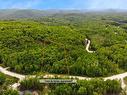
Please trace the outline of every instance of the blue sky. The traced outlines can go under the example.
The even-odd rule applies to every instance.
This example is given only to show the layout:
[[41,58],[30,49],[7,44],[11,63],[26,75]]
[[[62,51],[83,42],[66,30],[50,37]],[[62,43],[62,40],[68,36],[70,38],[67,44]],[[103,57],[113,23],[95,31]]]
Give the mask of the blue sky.
[[97,10],[104,9],[127,9],[127,0],[0,0],[0,9],[92,9],[96,10],[97,8]]

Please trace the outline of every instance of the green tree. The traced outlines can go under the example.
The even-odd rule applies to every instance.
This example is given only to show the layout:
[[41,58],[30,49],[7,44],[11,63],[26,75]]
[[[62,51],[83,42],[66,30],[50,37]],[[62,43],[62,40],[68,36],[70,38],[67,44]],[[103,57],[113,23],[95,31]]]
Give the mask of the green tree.
[[80,87],[78,91],[78,94],[81,95],[87,95],[87,89],[84,87]]
[[4,74],[0,73],[0,85],[4,84],[6,80],[6,76]]
[[26,78],[26,79],[21,81],[20,84],[21,84],[20,88],[24,90],[28,89],[26,90],[32,90],[41,89],[42,87],[42,86],[39,81],[39,79],[35,77],[36,78]]
[[69,86],[65,84],[66,85],[61,85],[56,87],[54,93],[56,95],[71,95],[72,91],[72,88]]
[[10,89],[6,89],[8,90],[3,91],[2,95],[19,95],[19,92],[16,90]]

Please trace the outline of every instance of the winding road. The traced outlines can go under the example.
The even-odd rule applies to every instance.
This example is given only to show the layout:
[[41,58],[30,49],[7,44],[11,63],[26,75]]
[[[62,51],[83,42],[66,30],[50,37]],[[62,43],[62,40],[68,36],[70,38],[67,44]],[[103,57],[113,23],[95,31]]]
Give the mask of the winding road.
[[0,66],[0,72],[1,72],[12,77],[14,77],[20,80],[23,80],[25,77],[25,75],[18,74],[13,72],[8,71],[7,69]]
[[90,44],[91,43],[90,40],[86,39],[87,44],[86,47],[86,51],[89,53],[95,53],[95,51],[91,51],[89,50]]
[[[14,83],[14,84],[9,87],[12,87],[14,89],[18,89],[16,88],[21,85],[20,84],[19,82],[23,80],[28,77],[35,77],[35,75],[24,75],[9,71],[5,68],[4,69],[1,65],[0,67],[0,72],[6,75],[17,78],[18,79],[19,79],[18,83]],[[124,73],[115,75],[108,77],[106,77],[102,78],[106,81],[107,80],[120,80],[121,82],[121,87],[124,89],[126,86],[124,82],[124,78],[127,77],[127,72]],[[56,77],[62,78],[66,78],[64,77],[71,78],[75,78],[81,80],[90,80],[95,78],[86,77],[78,76],[73,76],[61,75],[57,75],[58,76]],[[90,51],[89,48],[90,44],[90,40],[87,40],[88,42],[86,46],[86,50],[90,53],[94,53],[96,51]],[[46,74],[42,77],[45,78],[54,78],[57,76],[52,74]]]
[[[19,79],[19,81],[24,80],[26,77],[35,77],[35,75],[23,75],[13,72],[6,70],[7,69],[0,66],[0,72],[12,77],[16,77],[15,78]],[[124,89],[126,86],[123,80],[127,75],[127,72],[124,73],[115,75],[109,77],[105,77],[103,78],[106,82],[106,80],[117,80],[115,79],[120,80],[121,80],[121,87]],[[90,80],[95,78],[84,77],[78,76],[70,76],[64,75],[66,76],[61,75],[57,75],[57,78],[58,77],[62,78],[66,77],[71,78],[75,78],[81,80]],[[56,77],[56,75],[50,74],[46,74],[42,77],[45,78],[55,78]],[[14,84],[10,86],[14,89],[16,89],[19,85],[20,87],[20,83],[19,82],[18,83],[14,83]]]

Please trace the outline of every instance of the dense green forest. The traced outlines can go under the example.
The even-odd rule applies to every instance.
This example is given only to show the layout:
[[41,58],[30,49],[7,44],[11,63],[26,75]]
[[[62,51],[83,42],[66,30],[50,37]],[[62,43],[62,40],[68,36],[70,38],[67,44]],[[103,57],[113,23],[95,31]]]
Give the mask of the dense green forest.
[[[114,14],[110,13],[108,14],[90,13],[85,14],[56,14],[52,16],[49,16],[36,19],[2,20],[0,22],[0,62],[2,66],[10,67],[10,69],[19,73],[28,74],[34,74],[40,72],[47,73],[64,74],[75,75],[95,77],[102,76],[106,76],[122,72],[127,71],[127,29],[127,19],[125,14]],[[86,38],[91,40],[91,45],[90,50],[94,50],[96,52],[91,54],[86,51],[84,42]]]
[[[30,78],[26,79],[22,81],[21,82],[21,86],[19,88],[20,94],[21,92],[25,93],[22,95],[33,95],[32,92],[34,91],[38,91],[36,92],[40,95],[120,95],[120,92],[122,94],[121,95],[125,95],[123,94],[121,92],[122,88],[121,90],[120,82],[116,80],[109,80],[105,81],[101,79],[95,79],[87,81],[88,80],[78,80],[77,83],[71,84],[41,84],[39,83],[39,79],[37,78]],[[2,90],[0,95],[19,95],[19,92],[16,90],[15,90],[8,88],[4,88],[4,90]]]
[[21,88],[25,88],[23,89],[28,90],[34,89],[32,90],[38,90],[39,92],[45,94],[43,93],[48,93],[48,95],[107,95],[109,94],[114,95],[112,94],[116,95],[119,95],[121,91],[121,89],[119,81],[114,80],[110,80],[104,81],[101,79],[94,79],[89,81],[85,80],[77,80],[79,81],[75,84],[41,84],[39,83],[37,78],[30,78],[32,79],[27,79],[22,81],[21,84]]
[[[73,75],[93,77],[103,77],[125,72],[127,71],[127,13],[101,13],[93,12],[91,13],[64,13],[51,15],[38,18],[26,19],[27,18],[21,19],[15,19],[1,20],[0,23],[0,66],[6,67],[10,67],[11,71],[23,74],[39,74],[43,75],[44,73],[59,74]],[[19,91],[37,91],[41,95],[48,93],[48,95],[123,95],[125,94],[120,94],[122,90],[121,87],[120,81],[114,80],[108,80],[104,81],[103,79],[98,79],[96,78],[88,81],[86,80],[78,80],[76,84],[40,84],[38,78],[31,78],[20,81],[20,85],[21,84],[18,88]],[[17,79],[10,77],[0,73],[0,95],[19,95],[18,91],[10,89],[8,86],[18,82]],[[86,51],[86,47],[85,40],[87,37],[91,42],[90,46],[90,50],[95,51],[95,53],[90,53]],[[28,92],[25,92],[25,95],[32,95]],[[123,78],[126,85],[127,78]]]

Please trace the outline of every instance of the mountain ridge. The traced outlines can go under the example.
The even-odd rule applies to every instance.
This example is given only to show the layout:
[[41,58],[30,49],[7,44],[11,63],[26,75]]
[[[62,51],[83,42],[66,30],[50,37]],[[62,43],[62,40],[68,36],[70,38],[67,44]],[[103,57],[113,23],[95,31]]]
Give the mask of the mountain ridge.
[[123,13],[127,12],[127,10],[115,10],[111,9],[105,10],[86,10],[88,9],[80,10],[59,10],[53,9],[43,10],[29,9],[0,9],[0,19],[13,19],[28,18],[39,18],[45,16],[51,16],[57,14],[70,14],[74,13],[77,14],[92,13],[101,13],[99,12],[104,13],[119,13],[123,12]]

